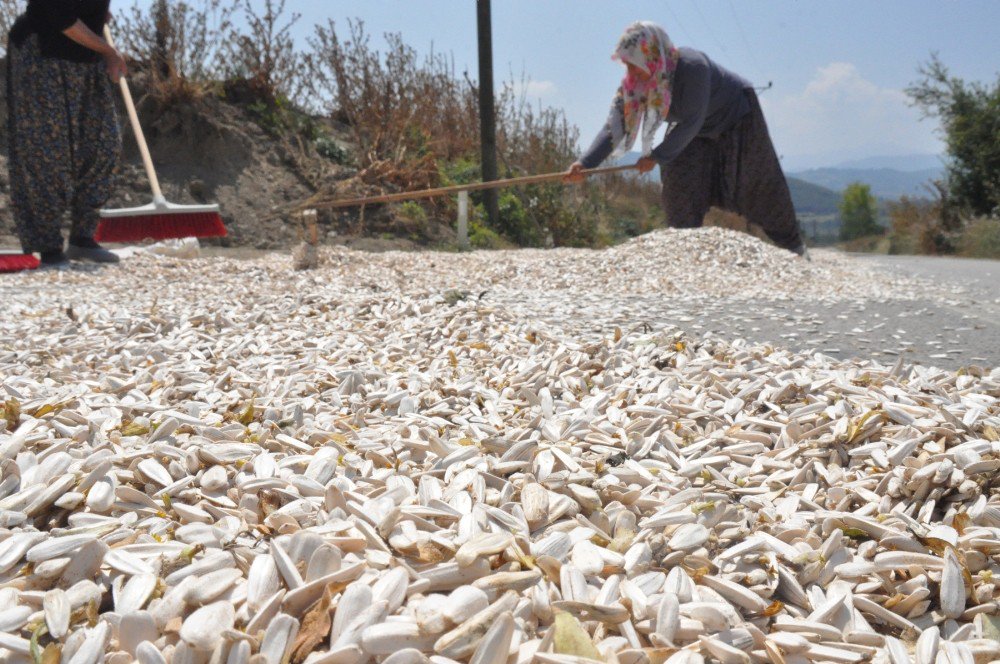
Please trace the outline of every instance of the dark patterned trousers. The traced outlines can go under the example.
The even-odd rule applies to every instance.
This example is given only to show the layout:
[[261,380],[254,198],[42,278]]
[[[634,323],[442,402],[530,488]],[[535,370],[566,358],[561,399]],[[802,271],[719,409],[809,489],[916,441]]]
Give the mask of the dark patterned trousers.
[[61,224],[66,211],[72,215],[71,238],[92,238],[99,219],[99,210],[107,201],[112,191],[112,177],[120,155],[121,137],[110,83],[102,63],[81,63],[40,56],[36,37],[31,35],[19,45],[11,43],[8,50],[8,124],[11,197],[16,229],[25,252],[59,251],[63,246]]
[[742,215],[751,223],[758,225],[776,245],[791,250],[803,243],[787,183],[774,148],[756,95],[753,90],[746,90],[751,111],[717,139],[696,138],[669,164],[661,169],[663,203],[668,226],[676,228],[700,227],[710,207],[715,206]]

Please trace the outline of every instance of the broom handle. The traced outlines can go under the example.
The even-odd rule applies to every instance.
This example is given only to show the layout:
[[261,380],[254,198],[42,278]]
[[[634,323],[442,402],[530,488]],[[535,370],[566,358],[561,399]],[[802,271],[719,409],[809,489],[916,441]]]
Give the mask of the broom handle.
[[[125,76],[119,78],[119,84],[125,105],[133,131],[149,181],[155,202],[159,202],[164,200],[152,160]],[[104,25],[104,37],[108,44],[115,48],[109,27]]]
[[[567,174],[564,172],[552,173],[496,180],[484,182],[449,186],[431,189],[386,194],[367,197],[324,201],[309,204],[309,208],[337,208],[431,197],[466,191],[472,191],[490,189],[508,186],[540,183],[560,180]],[[585,176],[618,172],[636,169],[638,164],[630,164],[602,168],[584,169],[581,173]]]

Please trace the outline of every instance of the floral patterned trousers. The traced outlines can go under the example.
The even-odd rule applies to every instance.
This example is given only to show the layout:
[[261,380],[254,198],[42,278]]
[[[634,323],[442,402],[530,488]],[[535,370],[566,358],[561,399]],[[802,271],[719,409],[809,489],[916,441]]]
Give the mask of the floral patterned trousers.
[[30,35],[19,44],[11,43],[8,50],[8,76],[7,83],[10,189],[16,229],[25,252],[55,251],[64,248],[60,225],[67,210],[73,219],[69,238],[92,238],[99,220],[99,210],[107,201],[112,191],[112,178],[120,155],[121,138],[110,81],[101,62],[83,63],[45,57],[40,54],[36,36]]
[[759,226],[775,244],[791,251],[802,244],[800,230],[787,183],[774,148],[756,95],[753,90],[745,90],[751,110],[732,128],[722,133],[718,139],[696,138],[669,164],[661,170],[662,198],[668,225],[675,228],[694,228],[702,225],[705,215],[712,205],[742,215],[751,223]]

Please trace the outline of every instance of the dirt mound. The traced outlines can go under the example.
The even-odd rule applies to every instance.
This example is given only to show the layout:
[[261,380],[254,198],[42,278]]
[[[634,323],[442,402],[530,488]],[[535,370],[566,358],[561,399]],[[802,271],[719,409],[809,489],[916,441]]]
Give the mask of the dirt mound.
[[[232,103],[219,96],[208,95],[194,102],[165,106],[146,94],[143,76],[139,74],[130,82],[164,195],[173,203],[219,203],[229,236],[209,243],[267,249],[287,247],[299,242],[299,220],[290,209],[321,189],[330,190],[338,181],[356,176],[356,170],[320,155],[316,143],[296,132],[277,128],[266,131],[253,105]],[[394,210],[383,206],[367,210],[364,220],[353,210],[320,213],[321,241],[332,244],[352,243],[362,236],[395,240],[398,247],[442,240],[440,224],[428,224],[418,229]],[[124,157],[115,192],[107,207],[131,207],[151,201],[149,186],[124,109],[120,109],[124,140]],[[6,98],[0,105],[0,246],[16,246],[10,207],[6,147],[7,139]],[[313,119],[323,127],[324,141],[334,141],[342,150],[350,151],[348,134],[324,118]],[[0,89],[5,89],[5,61],[0,59]]]

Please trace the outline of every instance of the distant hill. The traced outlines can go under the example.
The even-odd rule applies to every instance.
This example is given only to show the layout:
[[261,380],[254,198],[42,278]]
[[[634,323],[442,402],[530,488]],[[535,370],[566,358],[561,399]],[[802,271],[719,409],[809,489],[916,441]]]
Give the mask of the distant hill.
[[928,197],[928,193],[924,186],[927,182],[942,177],[944,167],[907,171],[890,168],[827,168],[811,169],[787,174],[791,176],[839,192],[855,181],[870,185],[873,193],[876,197],[884,199],[897,199],[901,196]]
[[[870,185],[873,193],[879,199],[894,200],[904,195],[914,197],[930,197],[924,185],[943,176],[944,166],[939,156],[927,154],[874,157],[844,162],[836,167],[815,168],[797,171],[785,171],[787,178],[799,180],[801,184],[795,186],[792,193],[797,209],[808,212],[815,208],[822,209],[818,214],[835,214],[841,192],[851,183],[860,182]],[[634,163],[641,154],[633,151],[623,156],[616,164]],[[806,184],[816,185],[827,190],[823,195],[814,190],[807,191],[802,187]],[[660,181],[658,167],[645,176],[652,181]],[[836,200],[830,205],[830,194]]]
[[886,168],[906,172],[929,170],[941,170],[943,166],[943,159],[940,155],[930,154],[908,154],[910,155],[878,156],[846,161],[834,164],[832,168],[849,169],[881,169]]
[[838,204],[841,196],[837,192],[822,186],[793,177],[787,177],[789,188],[797,214],[832,215],[838,214]]
[[906,172],[933,169],[941,169],[944,165],[944,156],[933,153],[887,154],[862,157],[849,157],[828,153],[824,154],[800,155],[781,155],[782,166],[786,172],[799,172],[811,169],[829,168],[848,169],[873,169],[888,168]]

